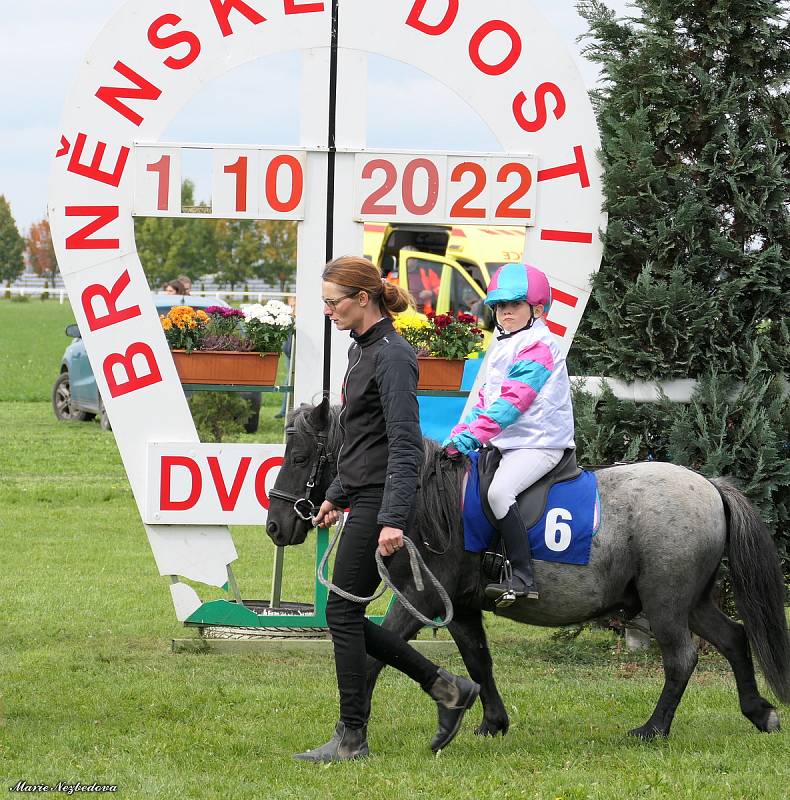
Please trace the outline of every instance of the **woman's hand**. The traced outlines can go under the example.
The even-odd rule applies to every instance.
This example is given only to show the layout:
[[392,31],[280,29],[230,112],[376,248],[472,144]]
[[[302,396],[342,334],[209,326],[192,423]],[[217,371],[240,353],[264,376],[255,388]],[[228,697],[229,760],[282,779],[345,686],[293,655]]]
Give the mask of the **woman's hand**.
[[403,539],[403,531],[389,526],[384,526],[380,532],[378,552],[383,556],[390,556],[400,549],[404,546]]
[[329,527],[337,523],[339,516],[339,510],[330,500],[324,500],[317,513],[312,519],[312,524],[316,527]]

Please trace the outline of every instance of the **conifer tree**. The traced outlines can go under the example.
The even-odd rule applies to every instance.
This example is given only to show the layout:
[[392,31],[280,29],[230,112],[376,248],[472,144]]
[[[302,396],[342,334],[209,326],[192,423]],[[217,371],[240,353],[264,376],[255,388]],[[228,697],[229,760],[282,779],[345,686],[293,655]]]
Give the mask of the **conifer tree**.
[[785,4],[777,0],[634,0],[635,17],[621,22],[599,0],[590,0],[577,6],[590,25],[586,55],[601,66],[603,85],[593,93],[601,131],[606,201],[609,217],[604,262],[594,282],[594,295],[575,341],[573,356],[575,374],[603,374],[631,380],[699,376],[712,364],[725,373],[743,376],[749,368],[753,342],[758,339],[765,362],[775,370],[786,369],[790,344],[786,317],[790,306],[790,219],[787,206],[790,183],[790,47]]
[[634,16],[620,21],[600,0],[586,0],[577,6],[590,25],[585,54],[601,66],[603,83],[592,95],[601,131],[606,203],[609,216],[603,263],[593,282],[593,295],[568,358],[572,374],[594,374],[625,379],[699,378],[699,387],[690,404],[639,409],[608,394],[597,400],[575,394],[579,450],[602,460],[655,457],[690,466],[706,474],[735,477],[774,532],[790,578],[790,440],[790,394],[788,386],[790,283],[790,40],[787,2],[776,0],[633,0]]

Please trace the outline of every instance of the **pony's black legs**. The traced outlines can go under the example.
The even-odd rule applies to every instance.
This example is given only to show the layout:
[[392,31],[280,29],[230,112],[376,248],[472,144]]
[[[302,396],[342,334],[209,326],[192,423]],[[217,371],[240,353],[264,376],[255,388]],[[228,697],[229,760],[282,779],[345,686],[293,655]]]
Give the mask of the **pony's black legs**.
[[506,734],[509,728],[509,719],[494,679],[492,661],[482,622],[482,612],[478,610],[456,608],[454,618],[448,628],[459,650],[471,678],[481,686],[480,699],[483,706],[484,716],[480,726],[476,729],[475,734],[495,736],[499,733]]
[[735,676],[741,711],[761,732],[774,732],[779,730],[780,725],[778,712],[758,691],[753,663],[744,626],[733,621],[714,605],[710,596],[706,596],[692,611],[690,618],[691,627],[694,632],[714,645],[730,663]]
[[652,616],[649,609],[645,609],[661,651],[665,678],[664,686],[656,707],[648,721],[643,726],[630,730],[629,734],[642,739],[648,740],[661,736],[668,736],[675,712],[697,663],[698,657],[697,649],[692,640],[690,631],[686,624],[677,622],[683,615],[665,616],[659,612]]

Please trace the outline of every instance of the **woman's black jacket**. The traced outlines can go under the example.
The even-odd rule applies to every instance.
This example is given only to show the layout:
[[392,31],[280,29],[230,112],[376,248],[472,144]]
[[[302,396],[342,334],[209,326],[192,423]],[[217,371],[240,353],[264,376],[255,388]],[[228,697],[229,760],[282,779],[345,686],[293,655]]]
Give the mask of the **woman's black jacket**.
[[377,519],[378,524],[403,529],[414,506],[424,452],[416,393],[418,370],[416,356],[410,345],[395,331],[391,320],[385,317],[361,335],[351,334],[354,341],[349,350],[349,365],[344,378],[342,404],[339,421],[344,434],[338,457],[338,474],[326,493],[326,498],[342,508],[347,504],[349,495],[360,489],[379,486],[384,486],[382,505]]

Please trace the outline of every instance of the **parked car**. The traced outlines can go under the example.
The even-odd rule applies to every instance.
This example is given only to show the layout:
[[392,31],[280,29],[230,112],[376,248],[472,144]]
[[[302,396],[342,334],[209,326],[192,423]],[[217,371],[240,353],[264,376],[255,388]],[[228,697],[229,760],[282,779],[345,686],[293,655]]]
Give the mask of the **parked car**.
[[[110,426],[77,324],[73,323],[65,328],[66,335],[72,338],[72,342],[67,346],[62,358],[59,375],[53,386],[52,395],[53,410],[58,420],[92,421],[98,414],[102,429],[109,430]],[[215,306],[228,307],[228,303],[218,297],[183,296],[159,293],[152,295],[158,314],[166,314],[173,306],[186,305],[196,308]],[[247,432],[252,433],[258,430],[261,401],[261,392],[246,392],[241,395],[251,403],[251,413],[244,427]]]

